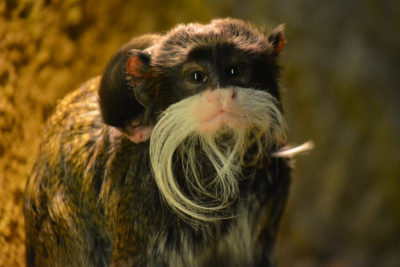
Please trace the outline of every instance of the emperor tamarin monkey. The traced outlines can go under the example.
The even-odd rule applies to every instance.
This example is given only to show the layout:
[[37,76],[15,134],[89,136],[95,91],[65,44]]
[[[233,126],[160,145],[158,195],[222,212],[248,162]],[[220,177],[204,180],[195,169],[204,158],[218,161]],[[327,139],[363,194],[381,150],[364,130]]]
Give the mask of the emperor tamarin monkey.
[[277,58],[284,45],[283,26],[276,28],[268,37],[247,23],[233,19],[217,19],[206,25],[198,24],[179,25],[163,35],[155,34],[134,38],[114,55],[101,78],[92,79],[61,101],[47,125],[37,160],[27,184],[24,206],[26,223],[27,266],[273,266],[272,253],[278,227],[288,194],[290,179],[290,163],[282,149],[285,144],[286,127],[279,95]]

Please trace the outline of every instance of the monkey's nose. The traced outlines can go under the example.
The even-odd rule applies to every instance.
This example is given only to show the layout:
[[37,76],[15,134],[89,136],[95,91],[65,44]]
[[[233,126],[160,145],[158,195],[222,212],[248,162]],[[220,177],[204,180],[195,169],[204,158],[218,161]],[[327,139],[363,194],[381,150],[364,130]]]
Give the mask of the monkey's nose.
[[228,103],[230,103],[236,96],[236,92],[230,89],[217,89],[215,90],[207,90],[206,93],[206,98],[208,102],[214,104],[218,104],[224,106]]

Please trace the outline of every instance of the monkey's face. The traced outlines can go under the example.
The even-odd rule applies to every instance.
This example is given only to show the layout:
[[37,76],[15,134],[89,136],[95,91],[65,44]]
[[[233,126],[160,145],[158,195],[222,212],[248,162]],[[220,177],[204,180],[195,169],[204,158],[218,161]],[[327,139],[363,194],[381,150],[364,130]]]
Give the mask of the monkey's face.
[[[173,31],[160,43],[144,52],[131,56],[127,64],[128,73],[137,79],[135,95],[146,108],[148,113],[156,117],[154,130],[151,125],[150,156],[154,175],[161,193],[176,212],[185,217],[207,220],[213,220],[222,215],[218,213],[228,207],[238,195],[238,183],[242,176],[242,171],[250,156],[255,164],[268,155],[272,148],[283,144],[285,136],[285,124],[279,101],[277,81],[278,68],[275,59],[281,48],[283,40],[281,32],[276,33],[274,38],[266,38],[260,33],[242,22],[228,20],[215,22],[209,25],[190,25],[183,29]],[[177,169],[181,175],[181,179],[176,178]],[[148,53],[146,60],[142,60],[144,53]],[[144,62],[148,62],[149,66],[143,66]]]
[[[277,100],[279,99],[277,87],[277,67],[270,55],[266,50],[255,54],[254,51],[243,49],[236,47],[234,43],[222,42],[217,44],[205,45],[191,49],[183,63],[175,67],[174,76],[171,78],[169,99],[173,102],[177,102],[189,96],[200,94],[204,96],[193,106],[193,119],[198,122],[200,131],[205,132],[215,132],[225,126],[235,129],[249,126],[247,119],[243,117],[243,109],[252,103],[243,103],[241,98],[240,88],[247,88],[267,92]],[[275,105],[279,106],[279,102],[275,101]]]

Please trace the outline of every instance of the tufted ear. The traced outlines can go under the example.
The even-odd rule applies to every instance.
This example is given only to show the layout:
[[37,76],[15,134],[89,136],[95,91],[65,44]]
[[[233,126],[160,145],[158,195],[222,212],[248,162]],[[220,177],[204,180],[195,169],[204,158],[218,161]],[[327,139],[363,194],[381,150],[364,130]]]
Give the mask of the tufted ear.
[[147,107],[149,104],[150,99],[149,92],[147,92],[145,84],[148,79],[151,79],[150,70],[151,57],[148,53],[141,51],[131,51],[131,55],[128,59],[126,63],[126,70],[128,75],[128,79],[132,87],[137,101],[144,106]]
[[271,45],[273,49],[273,54],[278,56],[283,49],[285,45],[284,30],[284,24],[280,24],[282,25],[277,26],[273,31],[268,37],[268,41]]
[[135,86],[141,81],[145,78],[147,72],[149,71],[150,67],[151,56],[147,53],[139,50],[134,49],[129,52],[129,56],[127,60],[126,61],[126,66],[125,66],[127,74],[131,77],[131,81],[133,86]]
[[146,75],[150,68],[150,55],[141,50],[133,49],[122,49],[114,55],[104,71],[99,88],[98,94],[99,98],[99,103],[103,120],[107,124],[116,128],[134,142],[136,143],[149,140],[152,128],[144,123],[144,115],[146,110],[145,99],[137,93],[138,88],[146,88]]

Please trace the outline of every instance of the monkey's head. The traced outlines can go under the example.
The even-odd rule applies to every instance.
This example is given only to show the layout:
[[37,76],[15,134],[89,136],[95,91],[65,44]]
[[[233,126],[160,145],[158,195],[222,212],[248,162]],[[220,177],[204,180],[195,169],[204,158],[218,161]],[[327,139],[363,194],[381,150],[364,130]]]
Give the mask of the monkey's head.
[[243,177],[242,168],[257,164],[285,142],[285,124],[279,99],[278,82],[279,69],[276,60],[284,45],[283,26],[278,26],[268,37],[244,21],[229,19],[218,19],[206,25],[197,24],[179,25],[168,33],[153,40],[145,47],[126,46],[115,55],[104,73],[99,91],[100,105],[104,122],[117,128],[135,143],[144,142],[150,139],[150,157],[154,175],[161,193],[172,208],[181,216],[202,220],[215,220],[222,216],[220,212],[229,207],[238,194],[238,183]]

